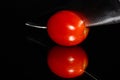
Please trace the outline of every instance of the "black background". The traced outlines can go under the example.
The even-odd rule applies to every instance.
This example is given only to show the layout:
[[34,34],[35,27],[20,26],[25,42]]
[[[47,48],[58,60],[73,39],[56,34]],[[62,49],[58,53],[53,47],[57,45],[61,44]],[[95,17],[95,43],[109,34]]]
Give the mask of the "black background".
[[[113,24],[109,25],[103,25],[92,27],[91,26],[89,34],[86,40],[81,44],[78,45],[81,46],[85,49],[89,58],[89,65],[86,70],[88,72],[94,75],[99,80],[112,80],[119,79],[119,67],[120,61],[119,57],[120,49],[119,47],[120,43],[120,38],[119,40],[120,34],[120,24]],[[117,1],[113,0],[27,0],[25,1],[17,1],[16,4],[17,17],[19,17],[23,18],[24,23],[29,21],[32,22],[45,26],[50,16],[57,11],[65,9],[73,10],[82,11],[85,13],[90,12],[95,14],[96,15],[95,13],[101,13],[108,10],[117,10],[119,5],[116,4]],[[49,69],[46,62],[47,58],[48,50],[52,47],[56,45],[49,37],[46,30],[33,28],[23,25],[24,37],[23,45],[24,50],[22,56],[24,56],[24,60],[22,61],[19,60],[21,64],[24,64],[23,74],[25,79],[42,80],[66,80],[53,74]],[[85,74],[84,75],[71,80],[93,80],[92,78]],[[17,70],[15,75],[19,75],[19,70]],[[13,59],[12,61],[8,61],[8,64],[12,64]],[[18,58],[20,58],[19,55]]]

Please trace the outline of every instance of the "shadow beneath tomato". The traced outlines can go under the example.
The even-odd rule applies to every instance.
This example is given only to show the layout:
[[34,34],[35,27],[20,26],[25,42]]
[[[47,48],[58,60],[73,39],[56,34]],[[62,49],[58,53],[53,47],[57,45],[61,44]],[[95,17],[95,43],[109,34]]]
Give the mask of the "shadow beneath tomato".
[[54,47],[49,51],[47,59],[48,65],[51,71],[58,76],[64,78],[74,78],[80,76],[84,73],[86,68],[87,68],[88,64],[88,57],[84,49],[78,46],[70,47],[54,46],[56,47]]

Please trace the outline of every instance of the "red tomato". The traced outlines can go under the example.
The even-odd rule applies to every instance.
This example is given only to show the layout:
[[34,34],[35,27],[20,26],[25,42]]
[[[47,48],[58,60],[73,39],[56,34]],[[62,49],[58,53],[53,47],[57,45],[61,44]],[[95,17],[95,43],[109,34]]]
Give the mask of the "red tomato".
[[48,56],[48,65],[51,71],[57,75],[64,78],[72,78],[82,75],[87,67],[88,63],[88,58],[85,51],[80,47],[61,47],[57,46],[53,48],[52,48],[49,53]]
[[62,11],[60,11],[53,15],[48,21],[47,28],[48,26],[48,34],[53,41],[60,45],[67,46],[71,46],[76,45],[80,43],[84,40],[83,36],[85,35],[83,34],[85,29],[85,23],[82,15],[79,15],[72,11],[64,10]]

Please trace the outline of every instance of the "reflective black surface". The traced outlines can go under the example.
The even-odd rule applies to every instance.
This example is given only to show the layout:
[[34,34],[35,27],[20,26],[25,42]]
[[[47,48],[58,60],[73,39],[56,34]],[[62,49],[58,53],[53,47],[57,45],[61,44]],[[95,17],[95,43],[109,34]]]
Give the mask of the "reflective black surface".
[[[119,52],[120,54],[119,46],[120,42],[119,35],[119,25],[117,24],[115,25],[102,26],[96,27],[92,27],[89,34],[87,38],[83,43],[78,45],[79,46],[83,47],[86,51],[89,59],[89,64],[86,71],[92,74],[96,77],[101,80],[110,79],[118,79],[119,77],[117,73],[118,71],[119,73]],[[49,50],[56,45],[55,43],[50,40],[47,34],[46,30],[37,29],[31,28],[26,27],[26,32],[30,34],[29,37],[25,37],[26,39],[24,46],[25,53],[24,54],[25,59],[24,62],[24,76],[27,78],[40,79],[42,79],[42,77],[45,79],[49,80],[50,79],[59,80],[63,80],[59,77],[58,77],[52,73],[49,69],[47,65],[47,55]],[[87,80],[90,78],[90,80],[94,80],[92,78],[85,74],[81,77],[76,78],[75,80],[79,80],[79,79],[83,80]],[[45,76],[47,77],[44,77]]]
[[[119,49],[120,41],[120,24],[114,24],[110,25],[104,25],[92,27],[91,26],[89,34],[87,38],[83,43],[78,45],[85,49],[85,50],[87,53],[89,60],[89,64],[86,70],[88,72],[94,76],[99,80],[116,80],[120,79],[119,77],[120,59],[119,60],[120,47]],[[57,45],[57,44],[54,43],[49,37],[46,30],[42,29],[38,29],[29,27],[24,25],[23,29],[24,33],[24,44],[23,49],[24,47],[24,54],[21,56],[24,56],[24,61],[21,63],[24,63],[24,75],[25,79],[42,80],[66,80],[63,78],[59,77],[50,71],[50,70],[47,64],[47,59],[48,51],[53,47]],[[69,0],[51,1],[45,0],[45,2],[36,0],[34,1],[30,0],[23,4],[23,8],[20,4],[16,7],[18,7],[18,9],[19,17],[23,17],[25,21],[32,21],[38,23],[42,25],[45,25],[49,17],[55,12],[59,10],[64,8],[66,9],[70,9],[74,8],[77,10],[79,6],[80,5],[74,2],[76,0]],[[83,75],[73,79],[67,79],[70,80],[95,80],[86,74],[83,74]],[[86,3],[87,6],[91,3],[95,1],[96,0],[89,0],[89,3]],[[102,3],[103,0],[102,1],[98,0],[97,4]],[[113,0],[106,0],[105,4],[106,3]],[[74,6],[73,6],[72,2],[78,5]],[[104,7],[104,5],[100,6],[103,7]],[[86,10],[88,7],[85,7]],[[85,0],[84,0],[84,4],[85,2]],[[62,7],[62,8],[59,7],[63,6]],[[44,4],[43,6],[41,5]],[[116,7],[118,6],[113,6]]]

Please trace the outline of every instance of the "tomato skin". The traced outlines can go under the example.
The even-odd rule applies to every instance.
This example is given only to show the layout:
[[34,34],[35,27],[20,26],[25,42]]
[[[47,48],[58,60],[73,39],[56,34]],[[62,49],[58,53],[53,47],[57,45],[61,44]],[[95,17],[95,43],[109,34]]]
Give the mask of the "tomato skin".
[[72,11],[66,10],[62,10],[64,11],[60,11],[53,15],[53,17],[52,15],[48,21],[47,25],[48,29],[47,28],[48,34],[53,41],[58,44],[64,46],[73,46],[78,44],[82,42],[83,40],[83,33],[85,29],[85,23],[83,19],[83,17],[79,17],[81,16]]
[[83,34],[83,41],[86,39],[89,33],[90,29],[89,28],[85,28]]
[[63,78],[72,78],[82,75],[87,67],[88,63],[88,58],[85,51],[80,47],[64,47],[56,46],[52,48],[49,52],[47,60],[48,61],[48,65],[51,71],[57,75]]

